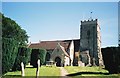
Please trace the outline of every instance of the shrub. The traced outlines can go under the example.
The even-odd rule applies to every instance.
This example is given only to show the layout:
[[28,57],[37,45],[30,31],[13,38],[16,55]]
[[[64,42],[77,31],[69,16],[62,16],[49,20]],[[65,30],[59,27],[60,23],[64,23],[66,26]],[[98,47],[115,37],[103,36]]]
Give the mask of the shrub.
[[103,60],[104,60],[105,68],[106,69],[110,72],[108,73],[113,73],[111,74],[116,73],[120,73],[120,47],[108,47],[106,48],[102,48]]
[[21,47],[18,48],[18,53],[13,67],[12,69],[13,71],[20,70],[21,70],[21,62],[25,63],[24,64],[24,68],[26,65],[27,64],[28,64],[30,58],[28,57],[30,57],[30,53],[31,53],[29,48]]
[[14,64],[16,56],[17,56],[17,51],[18,53],[17,48],[18,50],[18,45],[17,41],[13,40],[15,39],[9,38],[2,38],[2,72],[3,74],[11,70]]
[[44,64],[45,63],[46,51],[47,50],[41,49],[32,49],[31,58],[30,64],[34,66],[32,67],[37,67],[37,60],[40,59],[40,65]]
[[40,56],[39,54],[38,58],[40,58],[41,64],[44,64],[45,62],[46,55],[47,53],[45,49],[39,49]]
[[31,65],[33,65],[33,67],[37,67],[37,55],[39,51],[39,49],[32,49],[31,57],[30,64]]

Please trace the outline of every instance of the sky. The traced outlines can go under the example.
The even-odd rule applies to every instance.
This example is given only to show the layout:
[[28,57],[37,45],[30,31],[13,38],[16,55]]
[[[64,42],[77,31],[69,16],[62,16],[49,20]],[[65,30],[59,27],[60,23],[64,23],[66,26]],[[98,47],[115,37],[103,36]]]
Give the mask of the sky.
[[[118,19],[119,17],[118,22],[118,36],[119,34],[118,38],[119,37],[118,41],[119,39],[118,43],[120,46],[120,9],[118,9]],[[118,8],[120,8],[120,3],[119,1]]]
[[[81,20],[87,20],[91,17],[94,19],[98,19],[100,27],[101,27],[101,33],[102,47],[115,46],[119,45],[118,44],[118,3],[116,2],[3,2],[2,5],[2,12],[5,16],[9,17],[17,22],[22,28],[26,30],[28,35],[30,36],[29,41],[30,42],[35,43],[40,41],[51,40],[77,39],[80,38],[80,30]],[[91,14],[89,13],[94,12]]]
[[120,0],[0,0],[3,2],[118,2]]

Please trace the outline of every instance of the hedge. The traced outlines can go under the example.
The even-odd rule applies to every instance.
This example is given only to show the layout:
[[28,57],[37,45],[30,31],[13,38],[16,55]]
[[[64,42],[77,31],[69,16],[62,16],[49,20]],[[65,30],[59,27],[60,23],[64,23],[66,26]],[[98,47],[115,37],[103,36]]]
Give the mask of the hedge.
[[30,58],[31,50],[28,48],[23,47],[19,47],[18,49],[18,53],[13,67],[12,69],[13,71],[20,70],[21,70],[21,62],[25,63],[24,64],[24,68],[26,65],[27,64],[28,64]]
[[37,67],[37,60],[40,59],[40,65],[44,64],[45,63],[46,53],[47,53],[45,49],[32,49],[31,57],[30,64],[34,66],[32,67]]
[[13,40],[15,39],[9,38],[2,38],[2,72],[3,74],[11,70],[14,64],[16,56],[17,56],[17,51],[18,53],[17,48],[18,50],[18,45],[17,41]]
[[120,73],[120,47],[108,47],[106,48],[102,48],[103,60],[104,60],[105,68],[106,69],[110,72],[109,73],[113,74],[116,73]]

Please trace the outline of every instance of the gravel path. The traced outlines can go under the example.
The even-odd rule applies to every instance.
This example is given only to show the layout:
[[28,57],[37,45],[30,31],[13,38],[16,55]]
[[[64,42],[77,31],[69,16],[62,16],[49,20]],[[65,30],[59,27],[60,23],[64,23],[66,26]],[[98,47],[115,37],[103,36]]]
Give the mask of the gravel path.
[[61,78],[71,78],[67,76],[65,76],[69,74],[66,69],[63,68],[65,67],[59,67],[61,72]]

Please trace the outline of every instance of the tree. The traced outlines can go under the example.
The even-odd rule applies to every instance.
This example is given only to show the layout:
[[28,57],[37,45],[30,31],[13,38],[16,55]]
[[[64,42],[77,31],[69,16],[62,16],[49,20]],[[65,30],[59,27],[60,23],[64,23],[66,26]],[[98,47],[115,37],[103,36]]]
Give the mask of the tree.
[[8,38],[12,38],[16,40],[16,42],[17,40],[20,46],[25,46],[28,41],[28,35],[27,35],[25,30],[20,27],[15,21],[9,18],[4,16],[3,14],[2,17],[2,37]]
[[7,17],[6,17],[2,14],[0,12],[0,15],[2,15],[2,70],[3,74],[11,70],[15,62],[15,60],[17,56],[18,51],[18,47],[25,46],[26,46],[28,41],[28,37],[25,30],[20,27],[15,21]]

